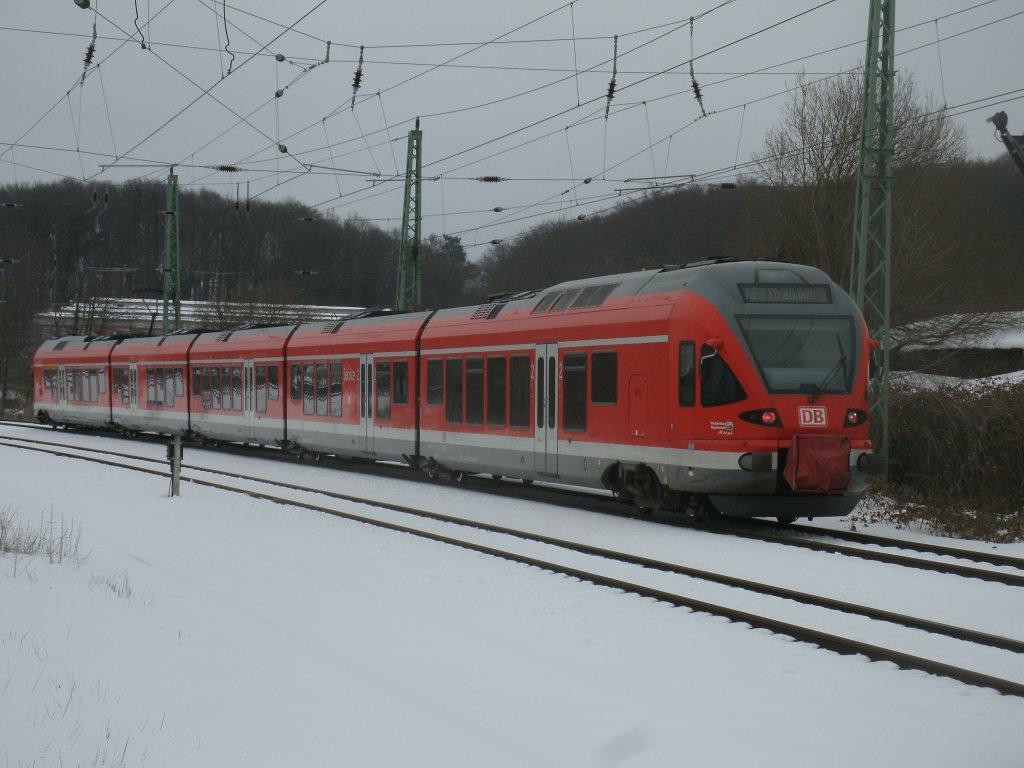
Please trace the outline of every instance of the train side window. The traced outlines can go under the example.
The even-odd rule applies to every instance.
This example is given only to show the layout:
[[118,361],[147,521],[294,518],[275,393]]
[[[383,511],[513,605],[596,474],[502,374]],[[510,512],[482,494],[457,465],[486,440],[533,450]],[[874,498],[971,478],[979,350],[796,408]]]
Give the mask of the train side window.
[[506,419],[507,362],[504,356],[493,356],[487,358],[487,384],[486,388],[487,410],[487,422],[489,426],[504,428]]
[[408,361],[395,361],[393,365],[393,401],[397,404],[408,404]]
[[330,403],[329,414],[333,417],[340,417],[342,414],[342,366],[340,362],[330,364],[329,374],[330,378],[329,391],[330,389]]
[[174,376],[175,384],[174,391],[176,397],[184,397],[184,370],[181,366],[174,369]]
[[212,410],[221,410],[221,395],[222,393],[220,377],[220,366],[214,366],[211,370],[212,375],[211,380]]
[[441,405],[444,401],[444,388],[443,383],[444,375],[443,360],[439,358],[433,358],[427,360],[427,405]]
[[96,373],[98,386],[97,393],[101,395],[106,393],[106,369],[97,369]]
[[303,393],[303,411],[304,415],[313,415],[315,412],[315,391],[314,364],[308,363],[303,365],[302,389]]
[[328,412],[329,392],[328,367],[327,363],[318,363],[316,366],[316,414],[319,416],[326,416]]
[[513,355],[510,359],[509,406],[509,423],[510,427],[528,428],[530,424],[530,411],[529,407],[530,391],[530,357],[526,355]]
[[296,401],[302,399],[301,389],[302,379],[301,367],[298,363],[291,366],[290,389],[290,399]]
[[157,404],[156,383],[156,370],[153,368],[147,368],[146,372],[147,394],[147,405],[151,406]]
[[163,404],[173,408],[175,395],[174,384],[174,369],[170,368],[164,369],[164,384],[165,382]]
[[573,352],[564,354],[563,363],[563,428],[567,430],[580,431],[585,431],[587,424],[587,352]]
[[446,422],[458,424],[462,423],[463,411],[463,362],[461,358],[449,358],[446,362],[445,391]]
[[232,409],[236,411],[243,411],[243,370],[241,366],[232,366],[231,372]]
[[267,367],[264,365],[256,365],[255,370],[256,402],[256,411],[262,413],[267,412]]
[[376,362],[376,412],[378,420],[389,420],[391,416],[391,361]]
[[601,405],[614,405],[617,401],[617,352],[613,351],[592,352],[591,359],[591,403]]
[[226,366],[222,368],[221,378],[222,386],[222,409],[228,411],[232,409],[232,371],[231,367]]
[[466,424],[483,425],[484,399],[484,365],[482,357],[471,357],[466,360],[465,402],[466,408]]
[[201,368],[192,367],[192,398],[200,398],[202,394],[202,372]]
[[684,341],[679,344],[679,359],[678,402],[681,407],[691,407],[695,405],[695,395],[696,389],[695,380],[695,344],[690,341]]
[[204,366],[202,369],[202,395],[203,409],[208,410],[212,410],[212,371],[210,367]]
[[270,401],[277,401],[279,398],[279,369],[276,363],[267,367],[268,381],[268,397]]
[[701,388],[701,405],[707,407],[725,405],[745,400],[747,396],[743,388],[726,362],[718,355],[716,350],[706,344],[701,347],[701,364],[700,368]]

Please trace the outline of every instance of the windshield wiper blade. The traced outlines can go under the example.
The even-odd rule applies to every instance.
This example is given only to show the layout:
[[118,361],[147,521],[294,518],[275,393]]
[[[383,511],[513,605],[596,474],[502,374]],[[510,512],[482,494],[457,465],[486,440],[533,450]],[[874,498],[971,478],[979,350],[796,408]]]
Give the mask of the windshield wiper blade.
[[835,377],[841,368],[844,375],[844,385],[846,378],[846,366],[847,356],[843,347],[839,334],[837,333],[836,338],[840,356],[837,361],[827,374],[823,381],[814,387],[814,390],[810,397],[811,402],[816,401]]

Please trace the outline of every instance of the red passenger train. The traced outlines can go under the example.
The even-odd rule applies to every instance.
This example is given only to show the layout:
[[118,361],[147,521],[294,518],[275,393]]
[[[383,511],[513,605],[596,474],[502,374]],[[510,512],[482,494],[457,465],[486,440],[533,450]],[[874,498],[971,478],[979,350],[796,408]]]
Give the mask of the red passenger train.
[[478,306],[409,313],[368,313],[338,322],[140,338],[63,337],[43,343],[34,360],[35,412],[42,422],[175,434],[199,440],[267,444],[302,453],[405,462],[434,476],[480,473],[601,488],[644,508],[669,507],[698,515],[709,505],[727,517],[775,516],[782,520],[848,513],[884,462],[872,453],[867,420],[870,341],[863,319],[849,296],[819,269],[777,262],[720,260],[676,267],[567,282],[545,290],[496,297]]

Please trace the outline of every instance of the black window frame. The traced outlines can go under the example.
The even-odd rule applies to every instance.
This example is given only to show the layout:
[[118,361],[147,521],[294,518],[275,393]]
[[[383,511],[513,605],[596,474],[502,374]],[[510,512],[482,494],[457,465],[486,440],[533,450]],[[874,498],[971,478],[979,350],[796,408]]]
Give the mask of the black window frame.
[[465,361],[465,388],[464,392],[465,410],[465,421],[466,425],[482,426],[484,422],[484,411],[485,407],[484,396],[485,387],[484,382],[484,358],[480,356],[468,356]]
[[505,428],[507,415],[508,373],[508,363],[505,355],[493,355],[486,358],[485,386],[486,392],[486,421],[488,427]]
[[464,401],[463,392],[463,361],[461,357],[450,357],[445,360],[445,385],[444,389],[445,401],[445,415],[446,423],[453,424],[463,424],[463,405]]
[[565,431],[585,432],[587,428],[588,380],[588,356],[585,351],[565,352],[562,358],[562,426]]
[[531,373],[532,359],[529,354],[510,355],[509,362],[509,399],[508,420],[510,428],[524,428],[528,429],[532,426],[530,402],[531,386]]
[[392,400],[393,404],[407,405],[409,401],[409,364],[407,360],[394,360],[392,367]]
[[694,407],[696,403],[696,347],[694,341],[680,341],[679,346],[678,389],[678,403],[680,407]]
[[617,384],[618,380],[617,351],[613,350],[599,350],[591,353],[590,388],[590,402],[594,405],[612,406],[617,404]]

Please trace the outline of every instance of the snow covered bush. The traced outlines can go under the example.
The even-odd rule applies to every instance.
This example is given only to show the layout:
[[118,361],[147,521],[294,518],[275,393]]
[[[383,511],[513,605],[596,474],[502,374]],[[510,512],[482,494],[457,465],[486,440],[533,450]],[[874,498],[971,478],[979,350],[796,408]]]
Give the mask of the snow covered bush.
[[901,523],[922,523],[944,534],[1000,540],[1024,540],[1024,381],[1005,383],[964,383],[925,390],[903,385],[893,388],[890,401],[890,474],[883,514]]

